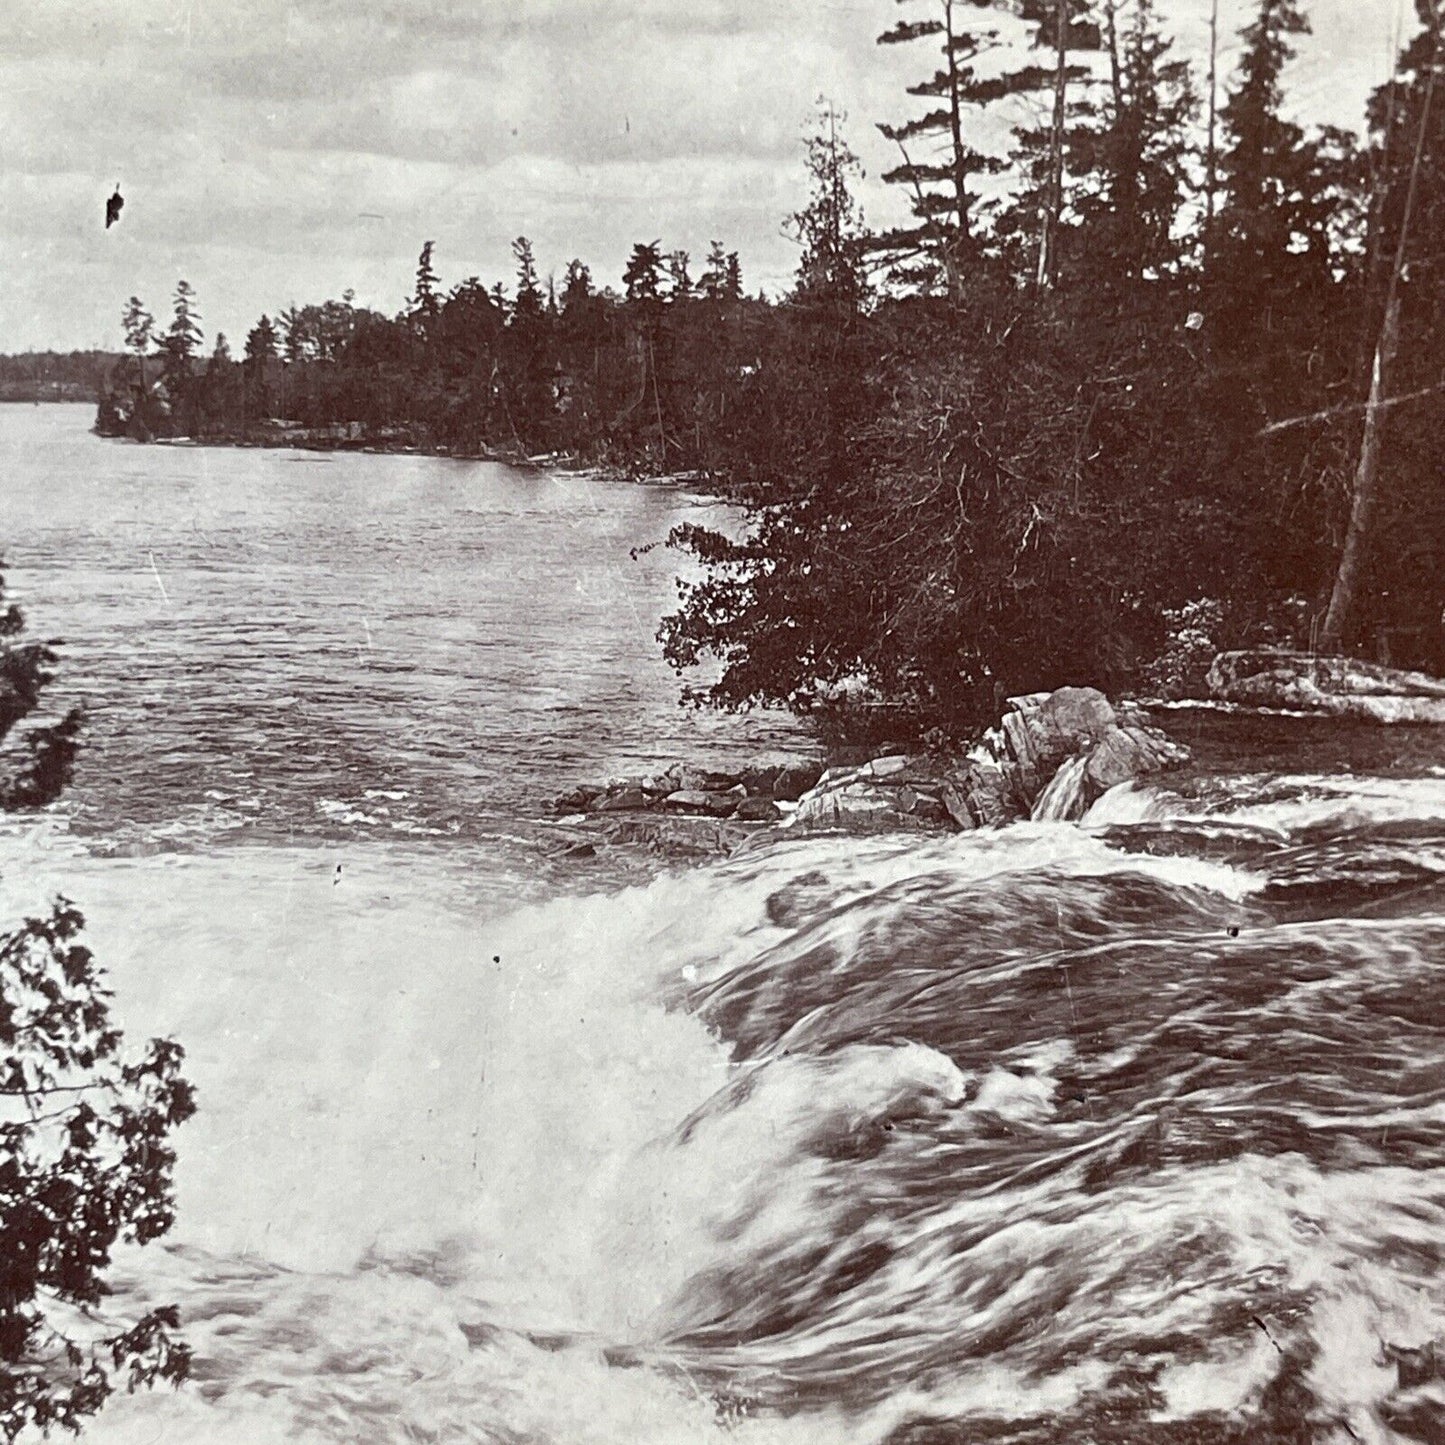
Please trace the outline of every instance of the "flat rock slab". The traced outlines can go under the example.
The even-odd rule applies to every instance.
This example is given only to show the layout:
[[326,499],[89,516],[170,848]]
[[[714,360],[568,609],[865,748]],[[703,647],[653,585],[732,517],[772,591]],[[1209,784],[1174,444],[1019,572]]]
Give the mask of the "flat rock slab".
[[680,790],[669,794],[663,800],[663,807],[670,812],[692,813],[715,817],[724,817],[734,812],[742,800],[737,794],[729,792],[723,793],[698,790]]
[[1343,657],[1320,657],[1299,653],[1257,650],[1221,653],[1214,661],[1206,678],[1212,695],[1219,700],[1240,705],[1319,714],[1388,724],[1445,725],[1445,679]]

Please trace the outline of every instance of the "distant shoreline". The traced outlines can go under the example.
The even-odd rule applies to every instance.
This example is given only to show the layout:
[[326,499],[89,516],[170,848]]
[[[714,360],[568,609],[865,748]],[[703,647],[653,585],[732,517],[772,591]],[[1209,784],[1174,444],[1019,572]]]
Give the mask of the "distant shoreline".
[[43,394],[37,395],[32,391],[15,387],[0,387],[0,404],[27,405],[97,405],[97,398],[93,393],[79,394]]
[[202,437],[137,437],[111,434],[92,427],[92,433],[106,440],[128,442],[135,445],[180,448],[221,448],[432,457],[467,462],[490,462],[519,470],[583,472],[620,481],[678,484],[726,499],[726,489],[715,479],[696,472],[656,471],[572,452],[529,454],[516,450],[492,448],[480,451],[462,451],[409,438],[342,437],[309,427],[285,431],[259,431],[242,436],[227,434]]

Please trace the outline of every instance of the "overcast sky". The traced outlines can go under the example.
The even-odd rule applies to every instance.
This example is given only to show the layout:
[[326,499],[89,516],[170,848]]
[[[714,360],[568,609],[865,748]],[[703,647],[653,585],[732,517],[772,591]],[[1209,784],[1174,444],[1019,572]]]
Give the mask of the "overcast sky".
[[[133,292],[162,316],[178,276],[197,287],[209,342],[219,327],[238,345],[260,312],[356,290],[358,301],[394,312],[408,294],[421,241],[433,238],[442,281],[511,279],[510,238],[530,235],[544,276],[580,253],[601,281],[615,284],[632,242],[657,238],[701,257],[713,236],[740,251],[748,289],[786,285],[796,256],[780,225],[801,198],[800,138],[815,98],[824,92],[849,113],[848,133],[870,172],[862,194],[870,221],[893,220],[903,200],[872,179],[892,161],[873,124],[912,113],[902,85],[933,63],[919,46],[875,47],[874,35],[902,14],[891,0],[37,0],[10,0],[0,37],[0,348],[118,346],[120,308]],[[1406,0],[1305,0],[1315,28],[1291,77],[1292,104],[1303,119],[1357,125],[1365,93],[1388,73],[1392,37]],[[1199,53],[1209,0],[1160,0],[1185,52]],[[118,180],[127,200],[121,225],[103,230],[103,202]],[[1230,39],[1252,0],[1221,0]]]

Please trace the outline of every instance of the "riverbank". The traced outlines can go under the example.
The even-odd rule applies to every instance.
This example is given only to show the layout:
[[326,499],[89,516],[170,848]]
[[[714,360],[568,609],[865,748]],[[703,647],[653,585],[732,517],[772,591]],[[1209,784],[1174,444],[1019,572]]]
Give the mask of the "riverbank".
[[493,446],[465,449],[434,441],[415,429],[364,430],[357,424],[314,427],[279,421],[238,432],[180,436],[155,435],[147,428],[134,429],[128,419],[120,425],[106,426],[99,417],[92,431],[102,439],[128,441],[142,445],[253,450],[293,450],[374,455],[425,456],[464,462],[486,462],[529,471],[550,470],[593,474],[617,480],[674,483],[726,499],[729,490],[713,476],[694,470],[679,471],[663,466],[650,450],[618,457],[613,451],[530,453],[519,447]]

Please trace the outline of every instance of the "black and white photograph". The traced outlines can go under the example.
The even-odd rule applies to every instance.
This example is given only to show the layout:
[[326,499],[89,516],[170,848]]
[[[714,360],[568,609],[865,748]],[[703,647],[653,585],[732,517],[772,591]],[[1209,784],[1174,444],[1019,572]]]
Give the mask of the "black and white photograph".
[[11,0],[0,16],[0,1443],[100,1445],[1445,1445],[1445,0]]

